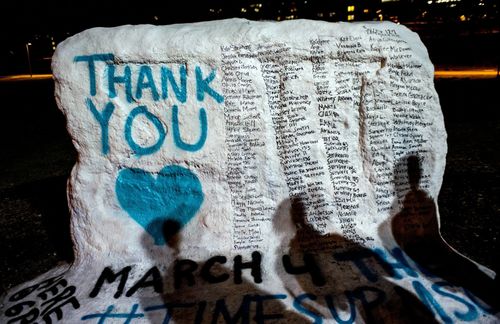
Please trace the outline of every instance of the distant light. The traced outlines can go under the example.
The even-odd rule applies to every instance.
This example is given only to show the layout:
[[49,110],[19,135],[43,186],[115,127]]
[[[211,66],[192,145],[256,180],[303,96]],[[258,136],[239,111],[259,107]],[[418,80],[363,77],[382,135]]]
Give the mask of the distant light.
[[245,8],[241,8],[241,12],[244,13],[248,12],[247,11],[247,9]]
[[366,14],[369,13],[369,9],[364,9],[363,12],[364,13]]
[[254,10],[255,12],[259,12],[260,9],[257,7],[255,7]]
[[459,18],[461,22],[462,20],[462,22],[466,21],[466,16],[465,15],[461,15]]
[[383,15],[381,14],[379,14],[378,17],[380,21],[383,21]]
[[54,46],[51,48],[54,50],[57,48]]
[[493,78],[497,77],[497,69],[470,69],[468,70],[436,70],[434,74],[435,78]]
[[348,15],[347,18],[348,21],[350,21],[354,20],[355,16],[353,15]]
[[321,18],[325,15],[321,12],[316,14],[318,15],[317,16]]
[[354,12],[355,8],[355,6],[353,5],[351,5],[347,7],[347,11],[350,12]]
[[29,42],[26,44],[29,46],[33,45]]
[[158,19],[158,16],[155,16],[152,18],[156,21],[158,21],[159,17]]
[[55,45],[55,43],[56,42],[52,41],[52,45]]
[[330,12],[329,15],[329,17],[332,17],[336,15],[336,13],[334,12]]

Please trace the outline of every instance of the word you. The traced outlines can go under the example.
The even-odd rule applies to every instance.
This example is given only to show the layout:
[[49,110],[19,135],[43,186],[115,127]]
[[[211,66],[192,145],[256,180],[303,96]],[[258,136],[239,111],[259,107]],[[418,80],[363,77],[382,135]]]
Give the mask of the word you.
[[38,283],[25,288],[15,293],[9,297],[8,301],[16,304],[6,309],[4,314],[9,319],[7,323],[32,323],[39,319],[43,320],[46,323],[52,323],[54,319],[59,321],[63,319],[64,314],[63,309],[70,307],[77,309],[81,306],[75,295],[76,287],[71,285],[60,275],[55,277],[50,278]]
[[[122,96],[129,103],[133,103],[141,99],[147,94],[153,102],[164,101],[170,98],[178,103],[167,109],[171,115],[172,134],[175,145],[182,150],[193,152],[201,149],[206,142],[208,130],[207,114],[204,108],[200,107],[198,112],[200,128],[198,141],[191,143],[187,143],[182,139],[179,124],[179,106],[186,103],[189,97],[188,88],[188,72],[185,64],[180,64],[177,70],[166,65],[154,66],[146,64],[117,64],[113,53],[99,54],[75,56],[74,63],[86,63],[89,83],[89,96],[85,101],[86,106],[101,128],[101,150],[103,155],[107,155],[110,151],[109,136],[109,124],[116,107],[112,99]],[[129,146],[136,155],[141,156],[152,154],[158,151],[163,144],[167,135],[168,129],[158,116],[149,111],[147,105],[140,105],[131,109],[125,121],[124,138]],[[196,98],[197,102],[202,103],[210,96],[218,105],[224,101],[223,96],[211,86],[211,82],[217,77],[214,69],[206,75],[200,66],[196,66],[193,73],[189,74],[195,78]],[[154,143],[137,143],[132,134],[136,123],[133,123],[140,117],[148,121],[158,131]],[[98,93],[97,84],[108,84],[105,88],[100,90],[105,92],[110,100],[101,107],[96,104],[93,99]],[[104,64],[104,72],[102,83],[96,80],[98,64]],[[169,93],[169,88],[174,94]]]

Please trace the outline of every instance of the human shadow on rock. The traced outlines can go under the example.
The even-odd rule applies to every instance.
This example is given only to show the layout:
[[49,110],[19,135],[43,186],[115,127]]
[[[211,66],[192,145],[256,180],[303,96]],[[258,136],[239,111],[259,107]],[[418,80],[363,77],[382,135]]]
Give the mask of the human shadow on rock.
[[448,245],[440,235],[436,204],[433,198],[429,196],[427,192],[421,188],[422,171],[421,160],[418,156],[412,155],[400,160],[396,166],[395,175],[407,174],[407,179],[395,179],[398,197],[404,196],[400,211],[393,217],[390,226],[395,240],[404,252],[415,262],[432,274],[456,286],[463,287],[495,309],[498,309],[499,303],[494,280],[483,272],[475,263],[458,253]]
[[[274,219],[274,229],[284,237],[279,250],[283,255],[282,262],[277,261],[277,271],[284,285],[292,296],[302,300],[301,305],[313,317],[321,317],[347,323],[357,322],[374,323],[437,323],[432,312],[427,309],[414,294],[402,287],[386,279],[387,277],[394,276],[394,269],[377,253],[341,235],[330,233],[322,234],[307,221],[307,208],[300,196],[281,204]],[[291,229],[293,236],[286,238]],[[291,226],[287,221],[292,221]]]
[[141,304],[146,316],[151,323],[220,323],[284,322],[289,323],[307,323],[306,317],[290,310],[280,301],[287,296],[265,291],[265,274],[262,268],[262,254],[256,251],[230,257],[223,251],[219,254],[208,255],[204,260],[192,260],[182,257],[183,245],[182,228],[178,222],[156,219],[149,226],[162,226],[166,245],[160,249],[164,251],[160,255],[152,249],[151,237],[145,232],[142,240],[144,249],[152,264],[157,266],[165,271],[160,279],[162,283],[161,292],[145,296],[141,295]]

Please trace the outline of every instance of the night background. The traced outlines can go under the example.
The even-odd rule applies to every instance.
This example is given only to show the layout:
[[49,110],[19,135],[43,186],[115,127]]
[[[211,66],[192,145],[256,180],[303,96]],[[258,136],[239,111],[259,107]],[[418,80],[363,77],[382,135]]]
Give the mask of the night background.
[[135,2],[133,8],[122,2],[69,2],[61,4],[54,2],[4,1],[0,6],[0,102],[2,115],[0,131],[2,147],[0,158],[0,270],[0,293],[48,270],[59,262],[72,260],[72,254],[66,193],[66,180],[76,160],[76,154],[65,128],[65,120],[55,103],[50,69],[51,57],[58,43],[70,36],[91,27],[109,27],[127,24],[148,24],[161,25],[239,17],[254,20],[268,20],[311,19],[329,21],[391,21],[402,24],[417,32],[428,49],[430,57],[436,68],[435,86],[439,94],[448,134],[448,153],[443,185],[438,200],[441,218],[441,231],[446,241],[457,250],[476,261],[493,269],[499,269],[500,195],[500,78],[500,0],[398,0],[394,1],[330,0],[205,1],[201,4],[187,0],[172,5],[165,1],[160,4],[145,1]]

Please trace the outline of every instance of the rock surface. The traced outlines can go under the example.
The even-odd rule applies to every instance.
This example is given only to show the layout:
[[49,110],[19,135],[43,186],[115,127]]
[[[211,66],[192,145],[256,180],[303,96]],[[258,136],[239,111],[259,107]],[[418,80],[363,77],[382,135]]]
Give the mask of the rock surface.
[[59,46],[53,59],[57,103],[65,115],[79,157],[67,186],[76,260],[13,289],[4,296],[0,322],[65,322],[88,321],[175,322],[179,323],[281,320],[292,322],[369,322],[496,321],[496,314],[485,304],[491,304],[492,272],[458,255],[440,238],[437,199],[445,166],[446,134],[433,79],[433,68],[418,36],[402,26],[389,23],[337,24],[301,20],[281,23],[229,20],[172,26],[129,26],[91,29],[70,38]]

